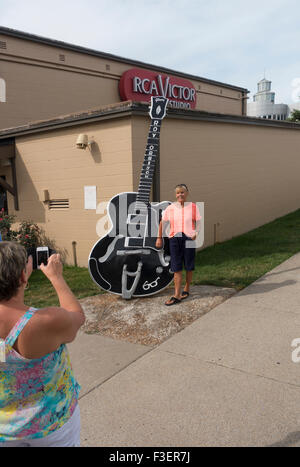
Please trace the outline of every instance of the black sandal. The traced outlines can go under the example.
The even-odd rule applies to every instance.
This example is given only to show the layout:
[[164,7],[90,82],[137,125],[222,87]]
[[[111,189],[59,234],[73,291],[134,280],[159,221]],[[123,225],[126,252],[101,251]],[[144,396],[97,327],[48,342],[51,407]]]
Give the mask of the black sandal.
[[182,299],[181,297],[181,300],[184,299],[188,298],[189,294],[189,292],[185,291],[183,291],[181,295]]
[[175,304],[177,304],[181,302],[181,300],[176,298],[177,297],[171,297],[170,300],[171,303],[165,303],[166,306],[171,306]]

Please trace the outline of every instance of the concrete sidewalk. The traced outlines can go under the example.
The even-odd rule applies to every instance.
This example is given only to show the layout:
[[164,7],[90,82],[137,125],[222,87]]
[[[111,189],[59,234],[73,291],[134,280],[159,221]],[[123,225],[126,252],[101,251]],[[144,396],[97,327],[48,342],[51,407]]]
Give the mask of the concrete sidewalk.
[[82,446],[300,446],[300,363],[293,363],[291,342],[296,338],[300,338],[300,252],[239,293],[235,295],[156,348],[127,343],[96,335],[80,334],[74,343],[69,346],[75,374],[82,387],[80,398],[82,429]]

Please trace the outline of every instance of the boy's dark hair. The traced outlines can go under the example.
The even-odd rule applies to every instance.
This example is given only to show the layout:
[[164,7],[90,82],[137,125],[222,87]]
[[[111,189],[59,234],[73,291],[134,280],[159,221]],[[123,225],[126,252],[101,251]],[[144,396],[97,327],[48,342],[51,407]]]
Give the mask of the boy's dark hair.
[[17,294],[18,289],[20,285],[20,280],[22,271],[25,270],[27,261],[27,255],[26,251],[24,247],[15,242],[8,242],[4,241],[0,243],[0,301],[7,301]]

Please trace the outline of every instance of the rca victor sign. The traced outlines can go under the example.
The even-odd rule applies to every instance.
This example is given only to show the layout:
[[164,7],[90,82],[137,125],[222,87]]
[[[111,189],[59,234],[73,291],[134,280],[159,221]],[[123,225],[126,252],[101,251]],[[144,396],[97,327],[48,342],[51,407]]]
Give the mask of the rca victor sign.
[[120,80],[119,87],[120,96],[122,100],[144,101],[150,101],[152,96],[154,97],[159,96],[169,99],[169,106],[174,108],[193,109],[196,107],[196,90],[192,83],[185,79],[151,71],[134,68],[127,71],[123,74]]

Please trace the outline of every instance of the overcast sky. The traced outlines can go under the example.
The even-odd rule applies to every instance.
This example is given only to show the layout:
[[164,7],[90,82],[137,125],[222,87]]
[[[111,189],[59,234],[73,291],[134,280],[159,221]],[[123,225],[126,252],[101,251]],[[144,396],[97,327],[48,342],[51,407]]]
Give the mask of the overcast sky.
[[55,39],[105,52],[162,66],[187,73],[247,88],[251,91],[250,98],[256,90],[257,81],[265,77],[271,80],[273,89],[276,93],[276,103],[294,103],[300,93],[300,0],[253,0],[249,2],[241,0],[66,0],[0,0],[0,25],[49,38]]

